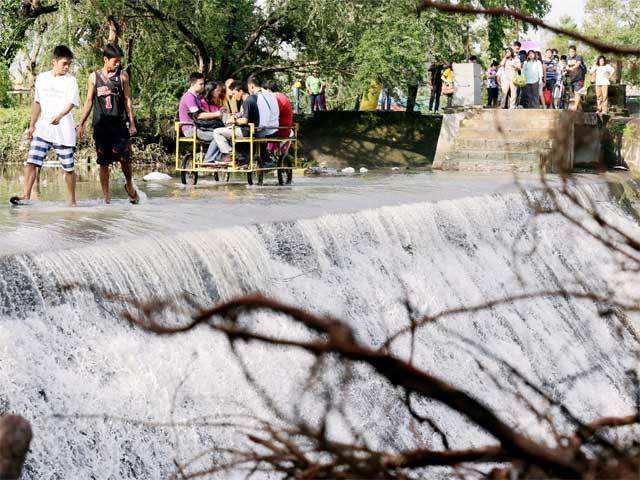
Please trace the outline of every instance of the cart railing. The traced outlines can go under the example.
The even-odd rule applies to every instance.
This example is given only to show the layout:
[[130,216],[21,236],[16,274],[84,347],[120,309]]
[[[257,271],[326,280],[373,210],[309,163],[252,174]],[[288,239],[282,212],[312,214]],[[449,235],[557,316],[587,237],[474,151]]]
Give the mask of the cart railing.
[[[236,134],[237,125],[232,128],[231,143],[232,150],[231,155],[231,163],[227,168],[222,170],[230,173],[263,170],[273,170],[281,168],[293,168],[281,166],[262,168],[256,161],[256,153],[260,153],[261,147],[266,144],[273,143],[281,144],[290,142],[294,152],[293,167],[299,167],[299,159],[298,155],[299,149],[299,123],[289,126],[278,126],[278,132],[282,129],[290,129],[294,136],[284,137],[272,136],[264,137],[256,136],[256,129],[255,124],[250,123],[245,127],[248,127],[248,136],[240,136]],[[175,154],[175,170],[181,172],[203,171],[210,170],[212,165],[204,162],[204,147],[207,143],[199,139],[197,135],[197,126],[190,122],[182,122],[176,121],[174,126],[176,135]],[[249,155],[247,168],[240,169],[237,160],[237,145],[249,143]],[[181,162],[180,153],[180,148],[183,143],[188,145],[192,155],[191,168]],[[191,134],[187,136],[182,135],[182,128],[185,124],[191,127]]]

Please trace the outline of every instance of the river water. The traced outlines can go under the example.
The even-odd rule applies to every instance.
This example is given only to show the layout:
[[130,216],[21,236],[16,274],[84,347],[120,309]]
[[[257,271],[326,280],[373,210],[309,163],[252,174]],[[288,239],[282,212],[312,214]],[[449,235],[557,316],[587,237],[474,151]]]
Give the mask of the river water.
[[[385,172],[345,177],[297,178],[292,186],[278,187],[274,178],[267,186],[219,185],[205,179],[195,188],[183,188],[177,180],[153,184],[137,181],[144,195],[142,205],[129,206],[121,184],[114,180],[115,204],[100,205],[96,171],[81,171],[77,209],[66,208],[58,171],[45,172],[39,200],[26,207],[0,207],[0,410],[20,413],[33,422],[35,436],[25,475],[32,479],[71,478],[164,478],[174,471],[173,458],[183,461],[202,451],[237,445],[240,440],[232,431],[198,427],[172,429],[156,424],[226,413],[269,414],[257,395],[251,390],[224,340],[202,329],[175,338],[158,338],[133,329],[120,318],[121,304],[105,300],[95,290],[143,298],[162,298],[179,304],[186,295],[202,305],[257,291],[317,312],[332,314],[351,323],[361,340],[373,346],[408,322],[401,302],[407,296],[418,310],[428,312],[523,292],[582,285],[601,292],[615,287],[613,259],[603,246],[555,215],[543,216],[533,223],[530,207],[509,176],[432,173],[392,174]],[[455,318],[449,326],[458,335],[477,341],[548,388],[582,418],[628,413],[634,399],[625,372],[631,363],[634,338],[600,315],[601,306],[586,301],[537,298]],[[416,364],[473,393],[511,423],[528,428],[541,438],[548,434],[514,398],[495,392],[491,378],[480,370],[466,344],[436,327],[419,332]],[[415,441],[393,403],[394,391],[364,372],[350,391],[350,420],[364,431],[373,448],[404,448]],[[297,352],[275,352],[256,344],[240,349],[248,366],[275,401],[287,409],[294,402],[310,358]],[[636,235],[639,229],[619,206],[606,181],[584,174],[576,191]],[[422,406],[449,433],[454,449],[491,442],[486,435],[434,403]],[[272,335],[301,334],[298,329],[277,316],[261,314],[254,321]],[[6,171],[0,194],[2,204],[18,187],[18,173]],[[441,448],[438,438],[427,431],[419,436],[426,446]],[[486,366],[500,379],[506,373],[487,359]],[[529,192],[536,190],[535,176],[522,179]],[[200,460],[200,467],[219,458],[212,452]],[[72,418],[76,415],[106,415],[110,418]],[[65,290],[70,283],[94,288]],[[315,410],[305,402],[306,415],[312,418]]]

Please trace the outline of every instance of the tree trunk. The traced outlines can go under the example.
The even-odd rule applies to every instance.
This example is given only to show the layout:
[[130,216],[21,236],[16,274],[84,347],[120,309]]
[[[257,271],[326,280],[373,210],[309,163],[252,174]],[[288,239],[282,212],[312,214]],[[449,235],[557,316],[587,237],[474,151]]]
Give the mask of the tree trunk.
[[32,48],[28,55],[27,64],[27,70],[29,74],[27,84],[25,85],[28,89],[32,89],[35,82],[37,61],[40,51],[42,43],[42,36],[45,31],[47,27],[47,23],[45,22],[36,30],[34,38],[34,43]]
[[612,83],[621,83],[622,81],[622,76],[623,62],[620,60],[614,60],[612,63],[615,70],[614,75],[613,73]]
[[29,422],[20,416],[14,415],[7,415],[0,417],[0,479],[12,480],[20,478],[23,464],[32,438],[32,430]]
[[471,27],[469,22],[468,21],[466,28],[466,39],[465,43],[466,57],[466,61],[469,61],[471,54]]
[[107,43],[116,45],[119,43],[121,32],[121,27],[119,23],[112,14],[107,17],[109,33],[108,34]]
[[416,105],[416,101],[418,90],[418,83],[414,84],[408,84],[407,103],[406,112],[411,114],[414,110]]
[[218,75],[223,80],[228,78],[233,74],[235,60],[229,57],[234,50],[234,45],[238,39],[236,33],[238,30],[238,7],[236,2],[232,2],[227,19],[226,32],[222,49]]
[[134,38],[130,38],[127,42],[126,53],[127,66],[125,70],[129,76],[129,77],[131,81],[132,68],[133,60],[133,56]]

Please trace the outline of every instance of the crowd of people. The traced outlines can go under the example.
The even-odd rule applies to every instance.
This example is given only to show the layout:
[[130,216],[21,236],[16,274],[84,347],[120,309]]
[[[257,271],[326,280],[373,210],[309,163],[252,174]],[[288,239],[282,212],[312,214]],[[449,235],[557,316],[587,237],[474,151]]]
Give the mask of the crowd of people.
[[[575,46],[570,46],[566,55],[560,55],[556,49],[546,48],[544,55],[539,51],[523,49],[520,41],[514,41],[512,46],[505,49],[503,57],[500,62],[492,61],[488,69],[483,73],[487,95],[487,107],[508,109],[519,108],[567,109],[580,110],[589,85],[595,85],[598,114],[609,114],[608,89],[615,71],[604,56],[599,56],[594,65],[588,68],[583,57],[579,55]],[[440,109],[440,99],[443,94],[447,97],[447,106],[451,106],[453,96],[455,92],[455,73],[452,63],[443,64],[435,62],[429,69],[431,90],[429,110],[435,112]],[[478,63],[477,57],[471,56],[469,62]]]
[[[210,143],[203,161],[214,166],[225,167],[230,164],[232,147],[230,142],[233,135],[238,138],[247,137],[249,133],[249,123],[255,126],[254,138],[272,137],[281,138],[289,138],[292,132],[293,120],[293,105],[276,82],[263,82],[255,75],[250,76],[246,83],[229,78],[224,82],[206,82],[203,73],[195,72],[189,76],[189,88],[181,97],[178,108],[178,117],[181,124],[181,133],[187,137],[192,137],[195,131],[198,139]],[[236,166],[241,167],[248,165],[247,150],[239,147],[236,156]]]

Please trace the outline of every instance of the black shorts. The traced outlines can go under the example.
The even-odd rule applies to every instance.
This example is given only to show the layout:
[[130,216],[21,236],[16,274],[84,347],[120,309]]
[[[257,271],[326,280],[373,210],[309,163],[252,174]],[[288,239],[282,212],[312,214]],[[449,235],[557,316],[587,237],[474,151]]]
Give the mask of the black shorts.
[[130,162],[131,158],[131,144],[130,137],[121,134],[117,136],[109,135],[94,135],[95,144],[97,155],[97,165],[109,165],[116,162],[125,163]]

